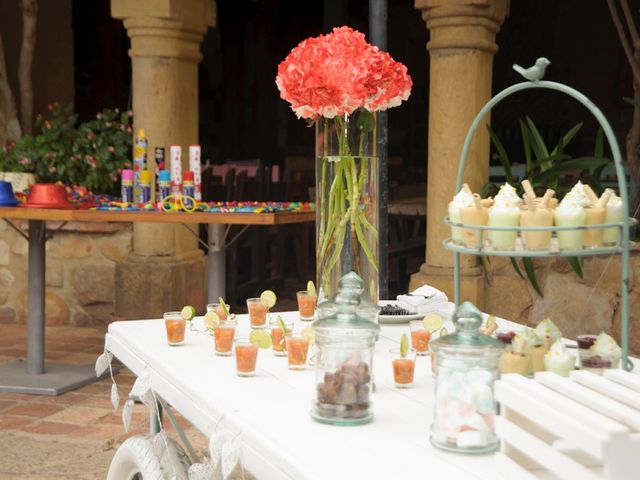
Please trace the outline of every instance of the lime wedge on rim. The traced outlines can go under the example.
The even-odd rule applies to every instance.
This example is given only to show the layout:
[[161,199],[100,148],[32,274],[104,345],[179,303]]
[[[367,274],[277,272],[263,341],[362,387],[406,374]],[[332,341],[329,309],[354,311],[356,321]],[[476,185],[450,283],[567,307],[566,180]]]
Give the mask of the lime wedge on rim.
[[229,316],[229,310],[225,301],[222,297],[219,297],[219,302],[222,309],[225,314],[225,315]]
[[272,337],[267,331],[263,330],[253,330],[249,337],[249,341],[253,344],[257,346],[262,349],[269,349],[272,345]]
[[491,314],[488,318],[484,329],[487,334],[491,334],[497,327],[497,321],[495,316]]
[[444,328],[441,328],[439,333],[440,337],[443,337],[448,335],[448,333],[447,329],[443,327]]
[[423,324],[425,329],[430,332],[434,332],[441,328],[443,324],[443,319],[439,314],[431,313],[426,315],[423,319]]
[[405,358],[407,354],[409,349],[409,345],[408,338],[406,334],[402,334],[400,342],[400,353],[401,357]]
[[260,299],[269,309],[275,306],[277,298],[275,293],[270,290],[266,290],[261,293],[260,298]]
[[212,331],[218,328],[220,323],[220,319],[218,315],[215,311],[210,311],[205,314],[203,318],[205,328]]
[[283,335],[287,333],[288,331],[288,330],[285,323],[283,319],[279,314],[277,317],[277,322],[283,333]]
[[190,321],[195,317],[196,313],[196,311],[194,307],[190,305],[186,305],[188,306],[183,307],[181,311],[181,316],[184,320],[189,321]]
[[315,343],[315,331],[313,327],[309,326],[309,327],[304,328],[301,333],[301,335],[303,338],[307,339],[310,345],[314,345]]
[[309,280],[307,283],[307,291],[310,296],[315,296],[316,294],[316,289],[313,281]]

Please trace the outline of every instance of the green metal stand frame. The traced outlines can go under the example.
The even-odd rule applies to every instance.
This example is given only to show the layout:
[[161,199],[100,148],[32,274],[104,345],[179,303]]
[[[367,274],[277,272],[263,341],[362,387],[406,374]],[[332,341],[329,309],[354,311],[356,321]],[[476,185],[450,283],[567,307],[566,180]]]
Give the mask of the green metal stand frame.
[[[456,193],[462,186],[464,173],[470,146],[476,131],[481,122],[494,106],[512,94],[529,89],[544,89],[558,91],[566,94],[578,101],[592,113],[602,128],[609,144],[613,157],[624,212],[629,212],[627,185],[619,146],[609,122],[599,108],[581,92],[561,83],[540,80],[519,83],[507,88],[496,95],[480,110],[471,125],[464,142],[456,182]],[[621,343],[623,368],[631,371],[632,365],[628,358],[629,294],[630,225],[634,222],[628,220],[617,223],[611,223],[580,228],[584,229],[595,228],[616,227],[621,229],[620,247],[587,249],[568,252],[559,252],[560,256],[590,256],[611,253],[619,253],[622,257],[621,290]],[[444,247],[454,252],[454,299],[456,307],[460,304],[460,254],[491,255],[504,256],[506,252],[496,252],[480,248],[476,250],[456,245],[445,239]],[[488,227],[455,223],[455,226],[478,229],[481,233],[485,230],[515,230],[519,232],[549,229],[554,230],[565,230],[573,227]],[[509,251],[506,255],[513,256],[546,257],[551,255],[547,252],[523,252]]]

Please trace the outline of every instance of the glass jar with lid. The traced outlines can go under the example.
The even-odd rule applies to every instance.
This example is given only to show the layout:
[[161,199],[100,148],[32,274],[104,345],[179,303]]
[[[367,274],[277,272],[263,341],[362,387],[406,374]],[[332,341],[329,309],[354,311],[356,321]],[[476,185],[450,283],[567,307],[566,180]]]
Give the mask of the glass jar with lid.
[[434,352],[436,365],[435,400],[434,418],[431,428],[431,443],[438,448],[450,451],[466,453],[487,453],[495,451],[499,445],[494,430],[494,420],[496,413],[496,405],[493,392],[493,385],[499,374],[499,358],[504,349],[503,343],[480,332],[479,328],[482,324],[482,314],[473,304],[466,302],[456,310],[453,320],[457,333],[432,341],[430,345]]
[[320,304],[317,311],[318,319],[314,322],[316,357],[315,365],[316,397],[311,414],[314,419],[322,423],[338,425],[357,425],[367,423],[373,419],[371,398],[372,386],[371,368],[375,344],[380,328],[376,321],[379,309],[369,301],[365,293],[364,282],[356,273],[351,272],[342,277],[339,283],[339,289],[333,300]]

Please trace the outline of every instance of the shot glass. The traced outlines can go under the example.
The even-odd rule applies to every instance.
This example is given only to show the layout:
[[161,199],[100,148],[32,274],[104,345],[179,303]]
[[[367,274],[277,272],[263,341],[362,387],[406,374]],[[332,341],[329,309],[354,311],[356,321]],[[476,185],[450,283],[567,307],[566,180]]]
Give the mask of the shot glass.
[[283,356],[283,357],[287,355],[285,346],[286,342],[285,338],[285,334],[292,331],[293,327],[293,321],[283,319],[284,324],[287,331],[288,332],[283,332],[282,327],[278,320],[272,319],[270,322],[270,327],[272,339],[272,351],[275,356]]
[[425,329],[422,320],[410,321],[411,344],[412,348],[416,351],[417,355],[425,356],[428,355],[429,345],[429,341],[431,337],[431,333]]
[[[220,303],[210,303],[212,304],[207,304],[207,312],[214,311],[218,316],[221,322],[227,320],[227,315],[225,312],[225,310]],[[226,305],[226,311],[228,312],[230,307],[228,304],[224,304]]]
[[391,356],[394,379],[394,385],[398,388],[408,388],[413,385],[415,368],[416,352],[413,348],[409,349],[406,356],[402,357],[400,353],[400,348],[394,348],[389,350]]
[[298,333],[295,334],[291,332],[285,335],[285,344],[288,360],[288,368],[292,370],[304,370],[306,367],[309,342],[307,338],[302,337],[302,335]]
[[260,298],[250,298],[246,300],[250,322],[252,328],[265,328],[266,326],[267,307],[261,300]]
[[180,312],[166,312],[163,316],[165,324],[168,345],[173,346],[181,345],[184,343],[186,326],[186,320],[183,319]]
[[232,352],[236,326],[235,322],[225,321],[226,322],[221,322],[214,332],[215,348],[215,354],[219,356],[231,356]]
[[296,293],[299,309],[300,319],[304,321],[312,321],[315,317],[315,312],[317,299],[317,295],[312,295],[307,291],[299,291]]
[[246,340],[236,340],[235,345],[236,367],[237,375],[243,377],[250,377],[255,375],[256,366],[258,351],[258,346]]

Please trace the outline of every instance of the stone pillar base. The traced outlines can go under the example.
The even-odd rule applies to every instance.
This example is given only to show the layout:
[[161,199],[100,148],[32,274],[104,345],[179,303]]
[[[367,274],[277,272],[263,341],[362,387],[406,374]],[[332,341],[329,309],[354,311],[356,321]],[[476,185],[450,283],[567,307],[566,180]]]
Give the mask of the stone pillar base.
[[154,256],[151,262],[149,256],[144,256],[132,254],[123,262],[116,264],[115,316],[126,319],[160,318],[165,311],[179,310],[185,305],[193,305],[199,313],[204,311],[206,306],[206,296],[205,292],[206,278],[206,260],[201,251],[195,249],[191,255],[179,257],[173,256]]
[[[423,264],[418,272],[411,275],[409,286],[409,292],[425,284],[430,285],[446,293],[451,302],[454,298],[454,279],[453,268],[441,267],[434,267]],[[461,302],[470,301],[482,311],[485,306],[485,281],[482,268],[478,267],[464,268],[461,271]]]

